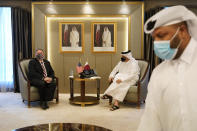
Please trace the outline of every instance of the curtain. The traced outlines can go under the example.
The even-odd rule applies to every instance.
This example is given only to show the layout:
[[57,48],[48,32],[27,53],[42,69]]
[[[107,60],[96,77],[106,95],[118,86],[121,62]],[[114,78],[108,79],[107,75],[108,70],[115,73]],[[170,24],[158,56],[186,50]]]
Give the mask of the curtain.
[[[144,59],[148,61],[149,61],[150,65],[150,74],[151,74],[153,70],[158,64],[162,62],[162,60],[157,57],[154,53],[153,46],[153,40],[150,34],[144,34]],[[162,7],[156,7],[158,8],[151,9],[145,12],[145,21],[146,21],[152,16],[164,8]]]
[[14,87],[13,82],[13,67],[12,50],[12,37],[11,20],[11,8],[9,7],[0,7],[0,92],[13,91]]
[[12,29],[13,45],[13,69],[14,75],[14,86],[15,92],[19,92],[18,72],[18,64],[21,59],[27,58],[31,58],[32,56],[32,52],[31,35],[31,14],[30,12],[20,8],[16,7],[12,7],[11,10]]

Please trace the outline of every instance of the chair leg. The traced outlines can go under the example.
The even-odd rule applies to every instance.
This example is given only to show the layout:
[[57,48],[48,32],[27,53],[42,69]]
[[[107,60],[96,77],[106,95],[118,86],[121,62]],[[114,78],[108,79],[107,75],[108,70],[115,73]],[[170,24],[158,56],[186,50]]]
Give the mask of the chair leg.
[[28,101],[28,108],[30,108],[30,101]]
[[56,103],[59,103],[59,97],[56,98]]
[[139,101],[138,100],[137,107],[139,110],[140,108],[141,102]]
[[123,104],[127,104],[126,99],[125,101],[124,99]]
[[59,103],[59,91],[57,89],[57,92],[56,103]]

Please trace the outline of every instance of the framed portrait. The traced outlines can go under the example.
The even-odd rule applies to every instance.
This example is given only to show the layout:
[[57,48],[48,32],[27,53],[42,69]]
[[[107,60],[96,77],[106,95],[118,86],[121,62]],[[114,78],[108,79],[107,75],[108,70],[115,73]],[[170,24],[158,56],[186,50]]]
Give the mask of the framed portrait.
[[60,52],[65,53],[78,53],[83,52],[84,44],[84,23],[68,22],[60,22],[59,25],[59,30]]
[[91,27],[92,25],[92,34],[91,32],[92,38],[92,52],[97,53],[114,53],[116,52],[117,40],[116,42],[117,36],[116,36],[117,34],[117,23],[110,22],[109,24],[109,22],[103,23],[105,22],[100,23],[102,22],[92,22]]

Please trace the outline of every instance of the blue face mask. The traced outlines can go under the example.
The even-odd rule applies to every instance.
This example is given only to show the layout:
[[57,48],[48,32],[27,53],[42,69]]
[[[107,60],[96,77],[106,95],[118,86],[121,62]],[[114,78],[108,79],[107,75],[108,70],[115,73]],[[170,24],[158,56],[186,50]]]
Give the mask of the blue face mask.
[[179,27],[173,37],[169,40],[165,41],[154,41],[154,51],[156,55],[160,58],[164,60],[170,60],[174,59],[174,58],[176,55],[178,51],[178,49],[180,45],[182,42],[180,41],[177,47],[178,48],[170,48],[170,42],[174,39],[177,34],[179,30]]
[[176,56],[178,49],[176,48],[172,49],[171,47],[170,49],[170,41],[154,41],[154,51],[156,55],[160,58],[164,60],[171,60]]

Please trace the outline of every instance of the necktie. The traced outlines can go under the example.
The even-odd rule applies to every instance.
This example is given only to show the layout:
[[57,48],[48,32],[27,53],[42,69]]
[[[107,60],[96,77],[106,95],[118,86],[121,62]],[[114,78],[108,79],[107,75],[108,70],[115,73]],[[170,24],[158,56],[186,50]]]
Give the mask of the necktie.
[[47,77],[47,72],[45,67],[44,62],[41,62],[41,64],[43,71],[44,78]]

